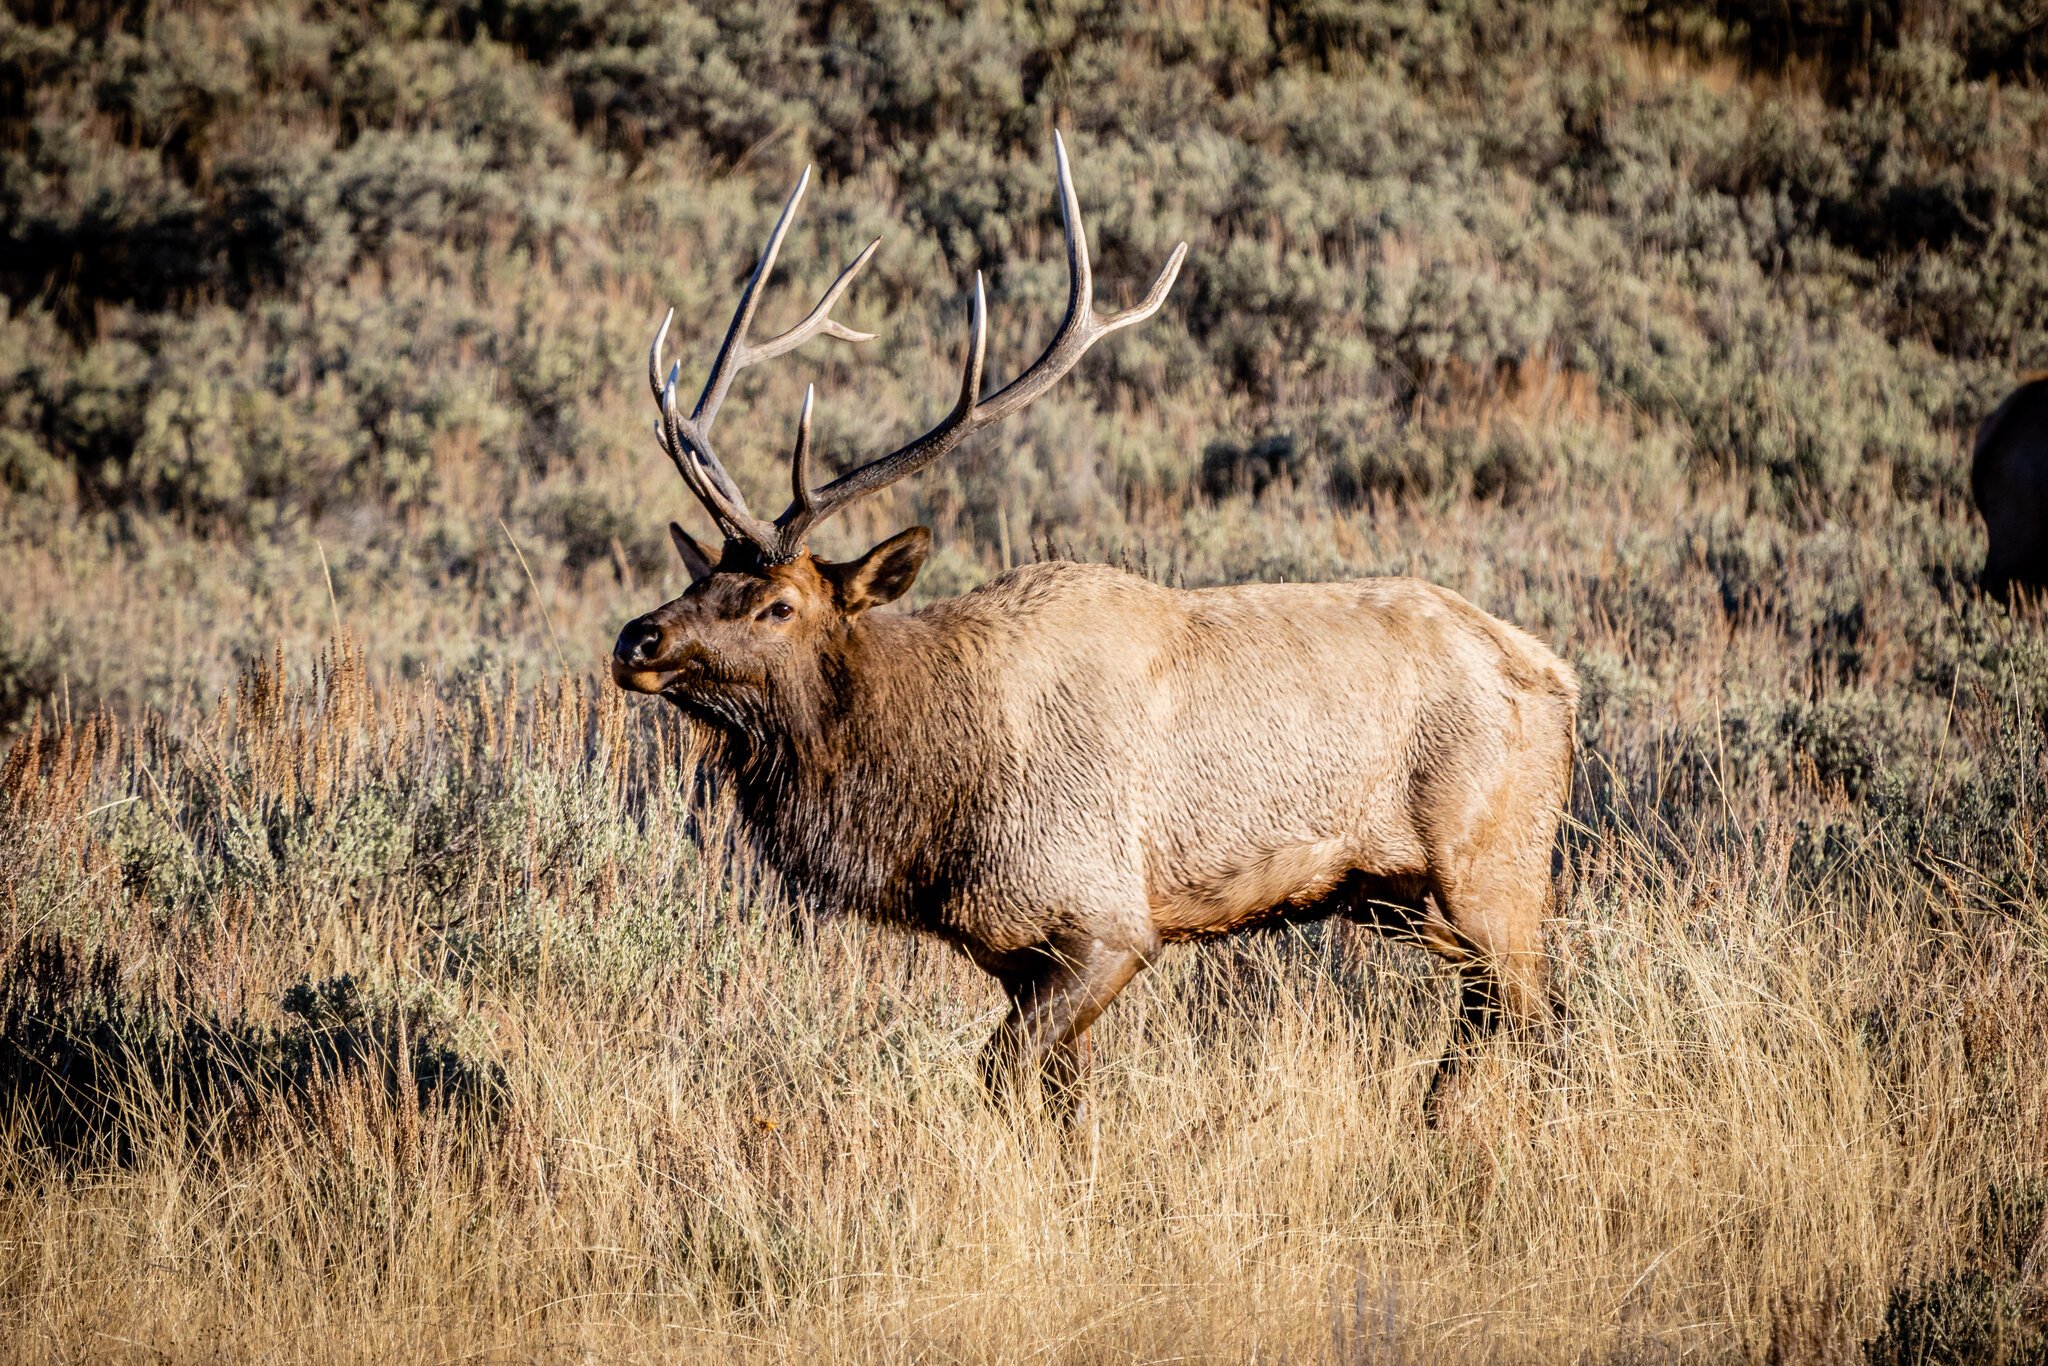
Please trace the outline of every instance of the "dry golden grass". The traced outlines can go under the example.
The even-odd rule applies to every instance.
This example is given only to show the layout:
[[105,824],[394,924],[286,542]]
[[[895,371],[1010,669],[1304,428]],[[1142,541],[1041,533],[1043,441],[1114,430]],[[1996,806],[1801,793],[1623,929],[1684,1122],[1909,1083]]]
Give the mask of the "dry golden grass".
[[[950,953],[859,922],[790,915],[693,773],[693,747],[677,720],[589,680],[410,682],[380,675],[356,648],[256,665],[218,708],[37,729],[14,745],[5,781],[6,1046],[18,1049],[36,1012],[134,1064],[93,1074],[108,1103],[65,1112],[65,1089],[9,1053],[0,1158],[0,1323],[17,1359],[500,1360],[721,1358],[1406,1361],[1897,1360],[1901,1329],[1962,1333],[1929,1290],[1982,1271],[1993,1329],[2028,1351],[2048,1150],[2048,935],[2029,888],[2042,852],[2040,622],[1962,599],[1925,624],[1923,589],[1867,575],[1858,686],[1896,694],[1907,795],[1853,795],[1818,742],[1759,759],[1740,702],[1819,668],[1787,623],[1812,571],[1795,561],[1769,609],[1694,631],[1701,574],[1677,573],[1677,629],[1591,552],[1608,534],[1590,510],[1548,540],[1537,518],[1477,507],[1427,525],[1402,513],[1287,532],[1373,556],[1405,538],[1422,569],[1470,551],[1468,588],[1540,620],[1546,602],[1582,605],[1569,645],[1595,681],[1555,942],[1574,1021],[1560,1074],[1503,1054],[1441,1132],[1418,1123],[1418,1089],[1447,1029],[1446,985],[1419,953],[1337,926],[1176,951],[1104,1017],[1093,1133],[1072,1137],[989,1109],[973,1078],[996,993]],[[376,996],[360,1053],[295,1076],[249,1068],[229,1100],[204,1089],[192,1033],[290,1039],[288,989],[348,972]],[[416,1061],[430,1046],[501,1072],[472,1104]],[[1973,845],[1939,820],[1973,792],[2001,793],[2000,823]],[[1946,708],[1911,680],[1949,650],[2005,662],[1956,674]],[[94,997],[80,959],[103,948],[110,996]],[[113,997],[133,1008],[110,1033],[87,1028]],[[71,969],[35,956],[61,940]]]

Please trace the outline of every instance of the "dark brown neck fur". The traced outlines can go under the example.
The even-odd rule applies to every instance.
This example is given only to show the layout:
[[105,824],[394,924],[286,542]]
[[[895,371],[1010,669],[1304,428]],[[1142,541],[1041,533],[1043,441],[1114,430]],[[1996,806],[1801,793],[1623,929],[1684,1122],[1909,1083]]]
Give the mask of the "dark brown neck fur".
[[[957,707],[929,706],[929,699],[961,685],[945,664],[952,652],[941,632],[915,616],[877,615],[857,618],[820,650],[804,673],[779,677],[757,705],[725,712],[674,699],[684,710],[721,734],[714,762],[732,782],[739,810],[762,853],[797,893],[823,910],[851,912],[915,924],[924,921],[935,865],[945,862],[944,831],[929,828],[933,812],[959,811],[969,785],[959,763],[959,737],[945,734],[960,717]],[[927,706],[891,704],[922,695]]]

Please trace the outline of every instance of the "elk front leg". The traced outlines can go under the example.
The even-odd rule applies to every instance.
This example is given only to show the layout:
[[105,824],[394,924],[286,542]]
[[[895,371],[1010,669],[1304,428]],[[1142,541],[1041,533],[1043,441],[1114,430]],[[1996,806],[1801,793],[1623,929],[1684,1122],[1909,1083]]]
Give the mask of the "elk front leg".
[[990,1041],[983,1059],[984,1080],[995,1095],[1004,1097],[1019,1079],[1036,1073],[1069,1119],[1076,1118],[1080,1085],[1085,1079],[1093,1051],[1085,1035],[1097,1016],[1145,964],[1145,957],[1133,949],[1111,947],[1098,938],[1077,946],[1047,946],[1036,964],[997,974],[1010,997],[1011,1010]]

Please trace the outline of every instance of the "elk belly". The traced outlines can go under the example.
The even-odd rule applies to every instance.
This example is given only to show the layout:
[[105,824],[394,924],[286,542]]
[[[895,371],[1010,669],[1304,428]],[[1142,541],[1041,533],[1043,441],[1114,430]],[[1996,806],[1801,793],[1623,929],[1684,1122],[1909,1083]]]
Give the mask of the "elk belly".
[[1170,942],[1229,933],[1318,908],[1358,866],[1351,840],[1319,839],[1220,856],[1211,866],[1169,881],[1153,890],[1150,900],[1154,926],[1163,939]]

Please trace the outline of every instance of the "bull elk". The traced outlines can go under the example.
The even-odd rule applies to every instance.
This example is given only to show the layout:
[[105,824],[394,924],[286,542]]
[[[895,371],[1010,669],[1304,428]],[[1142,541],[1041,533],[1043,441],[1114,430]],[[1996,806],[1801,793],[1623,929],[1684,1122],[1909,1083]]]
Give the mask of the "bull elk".
[[1975,436],[1971,474],[1971,494],[1987,526],[1987,557],[1981,580],[1985,590],[2003,599],[2014,585],[2036,590],[2048,589],[2048,375],[2037,375],[2019,386],[1981,423]]
[[1503,1022],[1540,1027],[1551,1017],[1542,936],[1551,903],[1550,862],[1569,782],[1577,690],[1573,671],[1538,641],[1442,588],[1411,579],[1172,590],[1102,564],[1035,563],[911,614],[874,612],[909,589],[930,548],[930,531],[914,526],[841,563],[808,551],[808,533],[847,504],[919,471],[1046,392],[1098,341],[1158,311],[1186,256],[1181,243],[1138,305],[1098,313],[1084,229],[1064,147],[1054,140],[1070,285],[1065,315],[1041,356],[1001,389],[983,397],[988,307],[977,275],[961,388],[949,414],[911,443],[813,488],[810,392],[795,429],[792,502],[770,523],[753,514],[710,443],[714,420],[737,372],[820,336],[867,341],[830,312],[879,243],[868,245],[797,325],[765,342],[749,340],[750,323],[806,183],[800,180],[769,237],[694,407],[677,404],[678,369],[662,370],[665,319],[649,353],[661,447],[724,537],[717,557],[673,523],[669,530],[693,580],[682,595],[625,625],[611,664],[621,688],[663,697],[722,738],[714,750],[743,818],[770,864],[811,902],[913,927],[954,943],[1001,984],[1010,1006],[984,1057],[993,1087],[1036,1070],[1062,1096],[1086,1073],[1090,1024],[1163,946],[1284,920],[1344,916],[1418,941],[1456,967],[1463,989],[1451,1047],[1429,1085],[1432,1102],[1472,1045]]

